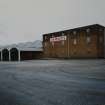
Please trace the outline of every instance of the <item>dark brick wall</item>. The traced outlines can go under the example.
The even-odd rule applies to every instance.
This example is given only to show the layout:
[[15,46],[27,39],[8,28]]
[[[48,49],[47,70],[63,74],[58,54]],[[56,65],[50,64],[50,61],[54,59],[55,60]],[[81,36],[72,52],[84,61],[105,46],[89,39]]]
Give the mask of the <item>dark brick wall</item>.
[[21,56],[21,60],[28,60],[39,59],[43,57],[43,53],[40,51],[21,51],[20,56]]

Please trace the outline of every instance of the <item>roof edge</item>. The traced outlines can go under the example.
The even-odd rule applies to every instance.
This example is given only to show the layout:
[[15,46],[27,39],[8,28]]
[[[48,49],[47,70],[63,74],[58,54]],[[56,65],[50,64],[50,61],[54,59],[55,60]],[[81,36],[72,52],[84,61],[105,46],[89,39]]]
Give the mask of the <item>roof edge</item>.
[[105,28],[105,26],[98,24],[93,24],[91,25],[87,25],[75,28],[68,29],[66,30],[53,32],[51,33],[46,33],[42,35],[54,34],[52,33],[64,32],[66,31],[79,29],[91,27],[96,26],[100,27]]

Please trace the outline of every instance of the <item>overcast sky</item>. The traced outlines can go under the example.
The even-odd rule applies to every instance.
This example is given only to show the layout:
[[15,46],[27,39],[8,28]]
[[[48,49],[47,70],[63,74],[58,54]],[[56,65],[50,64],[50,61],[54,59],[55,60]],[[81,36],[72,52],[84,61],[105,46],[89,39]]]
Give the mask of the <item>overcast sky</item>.
[[105,26],[105,0],[0,0],[0,45],[4,45],[21,42],[33,41],[38,40],[42,40],[42,34],[52,32],[59,31],[61,30],[75,28],[75,27],[98,23]]

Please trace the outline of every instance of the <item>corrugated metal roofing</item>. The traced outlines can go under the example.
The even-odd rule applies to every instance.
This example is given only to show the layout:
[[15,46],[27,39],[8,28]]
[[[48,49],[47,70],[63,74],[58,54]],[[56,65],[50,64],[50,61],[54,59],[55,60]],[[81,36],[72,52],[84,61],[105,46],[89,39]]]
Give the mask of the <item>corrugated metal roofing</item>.
[[20,51],[43,51],[43,49],[41,48],[16,48]]
[[8,46],[4,46],[0,47],[0,51],[2,51],[4,49],[8,49],[9,50],[13,48],[16,48],[21,51],[43,51],[42,45],[42,41],[38,40],[37,41],[31,42],[22,43],[9,45]]

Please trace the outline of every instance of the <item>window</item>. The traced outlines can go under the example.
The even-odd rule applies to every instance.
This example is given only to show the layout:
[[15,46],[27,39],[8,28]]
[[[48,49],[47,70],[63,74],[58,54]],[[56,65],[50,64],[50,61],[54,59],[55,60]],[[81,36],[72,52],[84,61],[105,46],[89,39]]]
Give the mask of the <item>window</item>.
[[86,43],[89,44],[91,43],[91,38],[90,34],[90,30],[89,27],[86,31]]
[[62,33],[62,37],[63,36],[66,34]]
[[74,30],[73,35],[76,35],[78,33],[75,31]]
[[89,44],[91,43],[91,37],[89,36],[88,35],[86,40],[88,45]]
[[[63,47],[65,43],[63,39],[61,42],[61,43]],[[62,37],[63,36],[66,34],[62,33]]]
[[86,32],[89,33],[90,33],[90,29],[87,29]]
[[73,33],[73,45],[77,45],[77,32],[75,30]]
[[77,43],[77,39],[74,39],[73,44],[76,45]]

